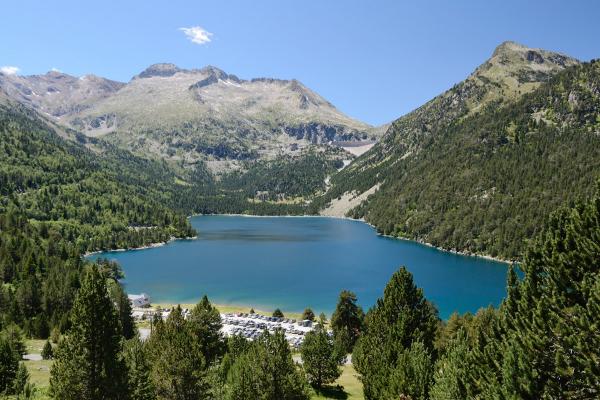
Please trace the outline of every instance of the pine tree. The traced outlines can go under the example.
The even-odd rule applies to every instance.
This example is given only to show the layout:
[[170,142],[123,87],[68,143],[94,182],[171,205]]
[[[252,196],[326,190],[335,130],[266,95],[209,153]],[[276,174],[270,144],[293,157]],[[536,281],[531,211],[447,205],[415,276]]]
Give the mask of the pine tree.
[[290,349],[283,332],[278,331],[271,335],[265,331],[256,341],[252,342],[246,350],[237,357],[230,370],[228,375],[226,400],[235,400],[259,399],[264,400],[308,400],[309,396],[306,381],[292,360]]
[[468,399],[468,392],[465,383],[465,379],[471,366],[467,357],[468,356],[469,348],[467,341],[466,334],[461,330],[457,336],[451,340],[449,347],[445,354],[437,360],[435,365],[434,382],[430,391],[430,398],[433,400],[445,400]]
[[110,398],[115,400],[127,398],[126,371],[124,363],[119,354],[121,349],[119,331],[119,324],[112,301],[109,297],[105,278],[94,264],[86,271],[81,288],[76,297],[71,316],[72,327],[55,352],[55,360],[51,370],[50,391],[53,398],[64,400],[76,399],[93,400]]
[[[501,308],[504,333],[500,345],[501,355],[497,357],[499,382],[483,382],[482,392],[494,397],[515,398],[553,398],[570,399],[593,398],[600,396],[600,370],[597,365],[600,358],[600,341],[598,337],[598,285],[600,250],[600,199],[597,195],[592,201],[556,211],[551,217],[543,234],[539,236],[528,251],[521,267],[525,275],[522,281],[516,280],[513,273],[509,273],[508,296]],[[492,356],[484,353],[479,359]]]
[[30,375],[24,363],[22,361],[19,365],[13,384],[13,389],[12,393],[19,395],[21,395],[25,389],[26,386],[29,382]]
[[394,399],[406,396],[413,400],[427,400],[429,389],[433,379],[433,364],[431,354],[420,341],[416,341],[411,344],[410,349],[405,349],[399,356],[394,369],[390,374],[389,385],[386,391],[386,398]]
[[[423,346],[418,358],[414,353],[416,359],[423,358],[425,354],[435,359],[434,341],[438,323],[437,310],[424,297],[422,291],[414,285],[412,276],[403,266],[391,278],[384,291],[384,295],[368,313],[365,319],[365,329],[355,347],[353,355],[353,362],[362,379],[365,397],[367,400],[385,398],[389,386],[393,385],[394,371],[402,358],[415,342],[419,342]],[[405,385],[399,385],[398,388],[404,389]],[[398,393],[406,396],[410,393]],[[427,387],[422,392],[427,393]],[[414,366],[416,372],[418,367]]]
[[47,360],[52,359],[53,357],[53,349],[51,344],[49,340],[48,339],[45,343],[41,353],[42,359]]
[[2,332],[0,332],[0,394],[8,394],[12,393],[13,385],[19,366],[19,360],[21,359],[21,355],[15,350],[9,338]]
[[302,316],[302,320],[316,321],[315,320],[315,315],[312,309],[310,308],[306,308],[303,312]]
[[344,290],[340,294],[336,308],[332,316],[331,323],[335,339],[346,353],[351,353],[355,343],[359,336],[362,329],[364,314],[362,309],[357,304],[357,296],[352,292]]
[[341,359],[336,350],[334,341],[329,335],[322,324],[318,324],[314,330],[305,334],[305,339],[300,349],[301,356],[303,361],[303,366],[306,372],[309,382],[320,390],[324,384],[328,384],[333,382],[340,376],[341,372],[339,366]]
[[121,335],[126,339],[132,339],[137,333],[135,323],[132,316],[132,312],[131,303],[127,295],[118,281],[113,281],[111,280],[109,284],[111,298],[115,305],[120,325]]
[[282,311],[278,308],[273,311],[272,316],[278,318],[284,318],[284,315]]
[[150,376],[150,367],[144,347],[144,345],[139,338],[135,337],[126,341],[123,352],[128,371],[128,384],[130,395],[129,400],[154,400],[156,397],[154,393],[154,388]]
[[180,306],[176,306],[171,312],[166,321],[155,324],[153,332],[148,341],[148,353],[151,370],[150,374],[158,399],[171,400],[185,400],[205,397],[210,389],[207,384],[206,377],[206,363],[197,339],[184,318]]
[[189,327],[193,333],[206,361],[206,366],[222,357],[226,349],[226,345],[223,337],[220,331],[222,324],[219,311],[212,305],[205,295],[192,310],[188,321]]

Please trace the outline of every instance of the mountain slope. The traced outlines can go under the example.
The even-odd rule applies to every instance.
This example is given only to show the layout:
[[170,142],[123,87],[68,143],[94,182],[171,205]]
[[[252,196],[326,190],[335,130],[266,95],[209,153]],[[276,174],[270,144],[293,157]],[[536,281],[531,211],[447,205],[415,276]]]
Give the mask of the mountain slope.
[[519,257],[527,239],[540,228],[545,215],[562,203],[577,199],[590,193],[600,172],[599,97],[599,64],[579,64],[573,59],[554,53],[530,49],[508,42],[498,47],[491,60],[482,65],[465,81],[394,123],[381,142],[347,168],[332,178],[332,189],[313,204],[313,208],[322,208],[348,193],[357,195],[375,187],[380,189],[348,214],[372,222],[382,233],[418,239],[445,248],[509,258]]
[[17,75],[7,75],[0,73],[0,87],[9,98],[32,107],[41,113],[59,120],[64,116],[78,112],[113,94],[123,87],[123,83],[118,82],[92,75],[86,75],[79,78],[55,71],[51,71],[44,75],[21,76]]
[[167,240],[174,236],[183,237],[192,235],[193,231],[183,213],[173,211],[177,203],[174,194],[176,186],[174,174],[161,164],[135,157],[123,151],[98,142],[95,146],[101,153],[91,151],[82,144],[64,139],[32,111],[21,106],[1,105],[0,110],[0,213],[15,210],[36,224],[46,224],[62,238],[67,238],[78,246],[78,251],[135,247]]
[[162,158],[184,166],[194,165],[198,160],[209,160],[213,171],[228,165],[220,160],[243,160],[272,158],[281,154],[289,154],[308,145],[340,141],[362,141],[369,143],[376,139],[381,130],[355,120],[343,114],[327,101],[297,81],[262,78],[243,80],[212,66],[187,71],[172,64],[156,64],[137,75],[127,85],[90,76],[79,78],[52,72],[42,76],[0,76],[0,85],[9,96],[55,118],[56,122],[94,137],[99,136],[115,144],[145,157]]
[[491,58],[481,65],[466,79],[412,112],[394,121],[388,130],[382,143],[368,155],[376,159],[366,157],[353,167],[370,163],[377,163],[390,152],[402,152],[401,156],[408,157],[417,151],[427,136],[438,132],[456,120],[476,113],[487,105],[493,104],[497,106],[514,101],[524,94],[532,91],[555,74],[567,67],[577,65],[579,61],[564,55],[540,49],[533,49],[510,41],[503,43],[496,48]]

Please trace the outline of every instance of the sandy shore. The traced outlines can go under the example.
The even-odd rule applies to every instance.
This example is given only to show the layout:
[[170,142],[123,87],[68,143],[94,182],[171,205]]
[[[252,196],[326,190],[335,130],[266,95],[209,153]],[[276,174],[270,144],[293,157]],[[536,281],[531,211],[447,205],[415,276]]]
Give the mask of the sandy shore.
[[[226,304],[210,303],[221,313],[249,313],[252,308],[256,314],[271,316],[274,309],[269,311],[259,307],[254,307],[250,305]],[[191,310],[202,298],[198,298],[196,301],[191,299],[184,302],[167,301],[156,303],[152,303],[150,307],[152,310],[156,307],[165,308],[172,308],[179,305],[183,308],[187,308]],[[301,319],[302,312],[296,311],[292,311],[281,309],[286,318]],[[313,309],[313,312],[318,316],[321,312]]]

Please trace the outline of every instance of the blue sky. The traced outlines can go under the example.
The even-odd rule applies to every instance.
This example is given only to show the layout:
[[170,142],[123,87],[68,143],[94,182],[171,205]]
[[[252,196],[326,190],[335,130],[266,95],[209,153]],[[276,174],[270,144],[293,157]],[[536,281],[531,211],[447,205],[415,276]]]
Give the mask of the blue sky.
[[[600,57],[600,1],[495,1],[382,1],[326,0],[302,1],[177,1],[131,0],[109,1],[42,1],[20,0],[2,3],[0,30],[0,66],[17,66],[20,74],[39,74],[55,68],[74,75],[92,73],[125,82],[152,63],[171,62],[186,68],[215,65],[242,78],[263,77],[296,78],[329,100],[345,113],[372,124],[388,122],[415,108],[467,76],[472,70],[488,58],[499,43],[506,40],[513,40],[530,46],[559,51],[584,60]],[[204,31],[180,29],[201,27]]]

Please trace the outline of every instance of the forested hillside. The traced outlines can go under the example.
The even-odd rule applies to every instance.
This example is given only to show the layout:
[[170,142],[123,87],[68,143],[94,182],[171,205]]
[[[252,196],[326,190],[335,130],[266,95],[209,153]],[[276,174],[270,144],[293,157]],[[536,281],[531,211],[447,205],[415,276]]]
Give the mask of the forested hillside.
[[173,187],[175,176],[159,164],[136,158],[124,152],[107,147],[102,154],[97,154],[78,144],[63,139],[33,113],[21,107],[11,108],[3,107],[0,111],[0,176],[3,212],[11,206],[23,213],[36,225],[43,225],[76,244],[81,251],[139,246],[176,237],[193,236],[193,231],[183,213],[173,211],[168,207],[174,204],[173,193],[168,190]]
[[7,105],[0,108],[0,326],[9,327],[17,323],[29,337],[47,337],[51,329],[65,330],[68,326],[68,319],[73,299],[79,287],[79,278],[85,263],[81,256],[85,251],[135,247],[168,240],[173,237],[187,237],[195,234],[183,212],[174,211],[173,188],[174,176],[163,165],[134,157],[127,153],[98,143],[95,147],[102,153],[96,153],[77,143],[63,139],[33,112],[19,106]]
[[366,400],[401,398],[445,400],[462,399],[596,399],[600,394],[600,338],[598,334],[600,303],[600,276],[597,262],[600,246],[600,197],[596,196],[571,208],[565,207],[552,214],[545,229],[528,249],[522,269],[525,275],[521,280],[512,268],[508,278],[508,296],[497,310],[491,307],[479,310],[476,314],[454,315],[445,323],[437,325],[435,307],[426,301],[421,290],[415,286],[409,273],[402,269],[394,275],[386,287],[383,298],[366,314],[364,328],[353,353],[353,362],[361,375]]
[[[68,140],[58,135],[54,128],[32,111],[21,106],[8,103],[0,107],[0,328],[14,324],[20,325],[28,336],[47,337],[51,329],[65,330],[69,327],[68,317],[74,297],[80,285],[80,275],[85,262],[80,255],[90,251],[137,247],[165,241],[175,237],[189,237],[195,234],[186,216],[194,212],[216,213],[220,212],[274,214],[298,214],[304,211],[302,204],[280,204],[251,201],[254,195],[250,189],[220,188],[200,162],[194,172],[180,177],[164,163],[140,158],[99,140],[87,138],[74,132],[61,132]],[[294,174],[308,176],[318,170],[319,183],[312,180],[296,182],[293,187],[266,186],[275,193],[312,193],[314,184],[323,185],[324,174],[334,168],[335,156],[328,162],[328,157],[319,153],[297,158]],[[275,168],[278,173],[270,174],[265,184],[286,181],[285,172]],[[245,183],[251,185],[263,176],[250,173],[251,179]]]
[[350,156],[338,148],[309,148],[294,157],[283,155],[268,161],[261,161],[249,164],[245,170],[233,172],[223,176],[219,186],[225,190],[236,192],[243,192],[246,196],[257,200],[286,201],[295,202],[311,198],[315,193],[326,189],[326,178],[344,165],[342,161]]
[[541,229],[545,217],[558,206],[590,195],[600,170],[600,62],[592,62],[566,68],[531,92],[514,101],[494,100],[474,111],[469,107],[450,119],[427,127],[417,140],[407,140],[406,119],[401,119],[394,123],[383,141],[345,170],[332,178],[333,187],[325,196],[315,202],[314,207],[321,207],[345,192],[353,191],[362,192],[380,183],[380,189],[364,203],[350,212],[352,217],[363,217],[382,233],[422,240],[444,248],[511,259],[519,259],[527,240]]

